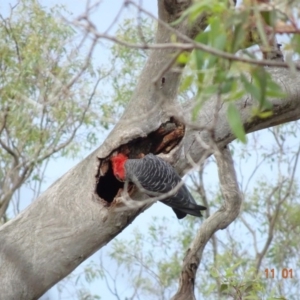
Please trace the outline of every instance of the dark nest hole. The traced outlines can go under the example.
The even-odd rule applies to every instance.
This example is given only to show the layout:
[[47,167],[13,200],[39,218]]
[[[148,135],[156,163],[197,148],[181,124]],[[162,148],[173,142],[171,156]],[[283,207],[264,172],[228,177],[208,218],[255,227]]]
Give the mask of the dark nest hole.
[[[115,150],[105,159],[99,159],[99,164],[98,171],[96,175],[96,181],[95,192],[101,199],[105,201],[107,205],[110,205],[118,194],[124,189],[124,182],[120,182],[114,175],[112,169],[112,165],[110,161],[111,154],[116,152],[123,153],[130,158],[140,158],[149,153],[157,154],[162,153],[168,153],[179,144],[183,137],[185,132],[185,128],[184,125],[173,118],[169,121],[163,124],[155,131],[151,133],[146,137],[142,138],[138,138],[122,146]],[[133,187],[130,183],[128,186],[128,191],[129,195],[134,191]]]
[[124,185],[124,183],[117,180],[113,173],[111,164],[112,163],[108,162],[109,166],[107,171],[104,176],[100,177],[98,182],[96,185],[96,192],[99,197],[104,200],[108,202],[112,202],[115,197],[120,189],[123,189]]

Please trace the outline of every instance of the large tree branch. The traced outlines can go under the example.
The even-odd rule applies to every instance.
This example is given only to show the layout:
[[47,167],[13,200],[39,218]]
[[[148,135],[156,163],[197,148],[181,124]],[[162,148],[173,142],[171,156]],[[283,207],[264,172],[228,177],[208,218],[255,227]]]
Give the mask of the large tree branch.
[[[141,212],[140,208],[130,208],[126,211],[118,209],[121,204],[116,201],[109,207],[96,193],[96,180],[95,176],[99,171],[98,157],[104,158],[121,145],[139,137],[143,137],[157,129],[171,117],[181,73],[170,69],[165,72],[163,86],[158,88],[151,81],[160,71],[162,66],[167,65],[175,51],[162,49],[157,51],[152,51],[138,82],[134,95],[123,116],[102,146],[58,180],[30,206],[13,220],[8,222],[0,228],[0,267],[5,276],[0,276],[1,288],[1,297],[8,300],[13,299],[36,299],[48,290],[53,285],[72,271],[84,260],[106,244],[126,227]],[[158,24],[156,39],[158,43],[168,42],[172,39],[170,31]],[[164,1],[158,1],[159,15],[162,21],[170,22],[178,17],[165,10]],[[194,37],[195,32],[185,22],[176,26],[181,33]],[[196,25],[201,27],[202,19]],[[105,186],[109,190],[112,186]]]
[[[288,70],[275,68],[266,68],[271,75],[273,80],[275,80],[287,94],[286,98],[278,99],[268,99],[273,106],[273,115],[268,118],[263,118],[253,117],[253,108],[257,107],[257,102],[248,94],[235,103],[240,113],[243,124],[247,133],[256,131],[284,123],[300,119],[300,77],[298,74]],[[207,151],[198,141],[202,141],[209,142],[210,134],[207,129],[209,129],[212,122],[214,122],[214,117],[212,113],[219,101],[218,96],[214,96],[208,101],[204,105],[200,112],[199,117],[196,123],[190,123],[190,112],[193,108],[193,103],[185,108],[184,115],[189,117],[184,118],[183,121],[189,123],[189,127],[185,135],[183,143],[183,157],[177,162],[176,166],[179,172],[182,172],[190,167],[186,158],[187,152],[195,162],[199,161]],[[227,103],[220,103],[219,108],[218,117],[214,129],[215,140],[220,147],[225,146],[236,138],[231,131],[227,118]]]

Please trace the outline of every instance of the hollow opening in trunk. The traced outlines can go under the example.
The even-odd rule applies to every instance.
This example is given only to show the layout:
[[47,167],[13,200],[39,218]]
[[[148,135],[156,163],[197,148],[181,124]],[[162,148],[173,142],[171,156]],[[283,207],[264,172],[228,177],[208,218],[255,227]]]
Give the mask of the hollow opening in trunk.
[[124,185],[124,183],[119,181],[114,175],[112,169],[111,162],[106,162],[107,165],[108,163],[108,169],[104,176],[100,176],[98,184],[96,184],[96,191],[95,191],[99,197],[109,203],[113,201],[115,197],[118,193],[120,189],[123,189]]
[[[183,137],[185,132],[185,126],[173,117],[169,121],[163,124],[156,130],[150,133],[147,137],[134,139],[126,144],[122,145],[111,153],[106,159],[99,159],[99,164],[98,171],[96,175],[96,179],[95,192],[101,199],[105,201],[108,206],[112,203],[115,198],[120,195],[124,187],[124,182],[120,182],[113,174],[112,165],[110,158],[117,153],[122,153],[131,158],[140,158],[149,153],[157,154],[162,153],[168,153],[179,144]],[[128,191],[129,195],[135,191],[131,183],[128,186]]]

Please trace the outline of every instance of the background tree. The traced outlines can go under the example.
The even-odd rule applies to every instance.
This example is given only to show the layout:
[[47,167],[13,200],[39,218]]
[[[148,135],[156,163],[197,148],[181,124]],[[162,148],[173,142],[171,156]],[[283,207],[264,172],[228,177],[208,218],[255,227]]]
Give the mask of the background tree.
[[[145,139],[143,144],[137,144],[134,138],[141,137],[154,132],[161,125],[169,122],[173,128],[171,116],[183,122],[186,126],[185,136],[180,148],[176,142],[163,148],[164,142],[153,147],[167,151],[168,147],[174,148],[172,154],[166,157],[173,162],[178,159],[177,170],[182,171],[191,164],[202,162],[205,157],[213,152],[217,154],[221,186],[226,193],[230,179],[235,185],[234,172],[221,172],[227,167],[227,171],[232,170],[228,151],[222,151],[218,154],[215,141],[220,147],[233,139],[230,128],[240,140],[245,140],[242,123],[248,132],[298,118],[297,99],[292,97],[278,100],[269,97],[284,97],[274,80],[280,77],[280,81],[285,83],[285,87],[289,84],[288,92],[291,97],[297,78],[291,78],[288,72],[269,69],[271,76],[264,69],[234,65],[233,60],[242,60],[256,64],[287,66],[280,62],[260,62],[253,59],[249,60],[232,55],[245,41],[240,41],[234,51],[230,50],[223,15],[228,12],[234,14],[225,19],[236,21],[240,16],[240,23],[244,20],[242,12],[228,9],[225,2],[212,2],[210,7],[199,2],[189,10],[194,27],[187,26],[187,22],[178,22],[173,29],[160,21],[154,49],[150,54],[149,60],[140,78],[140,82],[124,115],[104,145],[54,185],[41,198],[45,207],[41,206],[41,200],[36,202],[13,222],[1,227],[3,247],[2,261],[9,279],[24,286],[26,296],[35,297],[57,280],[57,271],[61,269],[60,277],[67,273],[84,258],[81,253],[90,254],[117,234],[139,211],[140,207],[129,208],[124,219],[123,209],[118,210],[118,206],[123,204],[115,200],[108,210],[103,206],[99,213],[95,212],[104,202],[97,203],[86,201],[85,196],[90,194],[94,184],[89,173],[93,168],[95,156],[102,157],[101,176],[95,191],[106,200],[101,187],[108,176],[105,158],[114,150],[125,151],[120,145],[126,145],[131,152],[145,150],[144,145],[152,142],[151,137],[159,138],[159,131]],[[194,72],[183,86],[183,91],[192,88],[192,83],[196,83],[196,100],[185,106],[185,114],[191,113],[192,118],[185,118],[173,109],[178,106],[173,101],[180,77],[179,68],[192,59],[195,67]],[[43,248],[43,253],[36,249],[34,258],[30,257],[30,250],[19,253],[10,249],[8,242],[20,238],[23,243],[30,230],[30,222],[33,218],[38,224],[33,245],[49,239],[53,242],[48,249]],[[29,291],[28,286],[33,286],[34,274],[25,279],[21,276],[25,261],[34,266],[37,274],[42,266],[46,254],[54,264],[46,267],[49,271],[39,287],[35,286]],[[228,283],[220,283],[221,276],[214,276],[218,288],[218,296],[222,292],[231,293],[236,292],[238,297],[250,291],[244,291],[245,283],[236,282],[232,271],[228,270],[227,279],[233,279]],[[171,1],[159,1],[159,15],[161,20],[171,22],[177,18],[182,6],[178,7]],[[90,19],[82,18],[84,27],[96,39],[110,37],[94,32]],[[190,56],[186,53],[179,55],[176,68],[171,68],[176,59],[169,54],[174,53],[178,56],[177,50],[191,50],[194,48],[199,49]],[[19,272],[12,280],[10,276],[11,258],[18,259]],[[277,202],[280,207],[290,193],[293,182],[293,174],[289,185],[281,187],[287,191]],[[213,231],[213,217],[206,220],[199,232]],[[64,232],[57,233],[51,219],[54,214],[58,215],[60,228],[65,228]],[[199,28],[204,28],[207,24],[211,25],[209,30],[197,36],[196,43],[189,39],[198,34]],[[110,184],[109,189],[116,193],[116,184],[111,177],[105,184]],[[174,34],[188,43],[174,43]],[[269,210],[270,221],[276,217],[276,211]],[[150,44],[135,45],[141,48],[152,48]],[[61,249],[63,253],[58,253],[53,257],[53,249]],[[190,252],[199,246],[196,238]],[[214,261],[219,272],[219,260],[214,255]],[[198,265],[203,247],[197,251]],[[205,11],[210,16],[207,20],[200,14]],[[72,211],[66,210],[70,204],[68,199],[72,199]],[[162,45],[158,43],[166,42],[166,36],[172,43]],[[245,74],[245,69],[251,74],[253,82]],[[241,98],[235,106],[229,102]],[[258,252],[257,266],[263,253]],[[179,140],[178,131],[173,131],[174,136]],[[278,49],[270,49],[270,53],[277,53]],[[96,235],[101,225],[101,237]],[[54,242],[64,235],[59,244]],[[270,192],[270,202],[275,194]],[[37,210],[41,215],[35,220]],[[67,247],[68,251],[67,257],[63,252]],[[154,85],[148,79],[154,77]],[[222,211],[218,211],[220,217],[224,216]],[[128,46],[135,46],[122,41],[120,41]],[[225,193],[225,198],[230,199],[229,195]],[[21,294],[15,291],[14,297]],[[228,125],[226,115],[230,116]],[[228,193],[237,192],[236,188]],[[250,93],[250,98],[243,89]],[[75,224],[83,224],[80,228]],[[45,210],[49,215],[42,214]],[[51,225],[50,231],[46,225]],[[87,179],[84,184],[82,178]],[[242,113],[239,117],[238,110]],[[238,85],[239,81],[243,88]],[[145,122],[145,111],[147,118]]]
[[[75,32],[73,28],[60,20],[59,15],[63,8],[54,7],[50,12],[41,7],[36,1],[24,0],[11,9],[9,17],[1,15],[0,34],[1,62],[0,60],[1,80],[0,150],[1,171],[0,176],[0,218],[2,223],[8,219],[6,212],[9,205],[15,195],[15,200],[14,204],[15,212],[19,213],[20,199],[17,193],[22,185],[34,186],[34,199],[39,193],[40,185],[43,180],[43,173],[50,157],[67,156],[75,156],[83,143],[88,150],[96,143],[96,136],[92,129],[105,124],[99,117],[101,102],[101,97],[95,95],[96,89],[100,81],[106,74],[105,69],[101,72],[95,70],[90,62],[90,53],[82,55],[80,41],[75,42]],[[91,45],[88,50],[92,52],[94,45]],[[85,131],[88,127],[90,131],[87,135]]]

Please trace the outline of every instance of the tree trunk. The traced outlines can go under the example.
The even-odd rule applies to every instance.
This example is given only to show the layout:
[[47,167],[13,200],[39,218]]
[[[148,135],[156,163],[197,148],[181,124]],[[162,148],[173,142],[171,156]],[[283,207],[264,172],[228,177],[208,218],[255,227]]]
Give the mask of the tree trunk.
[[[83,261],[110,241],[128,225],[150,204],[134,207],[127,207],[119,198],[111,202],[121,186],[113,176],[105,159],[111,155],[113,151],[120,150],[138,154],[143,149],[160,149],[161,139],[155,145],[151,133],[156,132],[156,137],[161,131],[175,133],[182,124],[174,120],[181,120],[183,114],[189,114],[189,107],[179,115],[180,110],[175,101],[181,74],[176,70],[167,68],[176,51],[161,49],[152,51],[141,75],[132,99],[120,121],[103,144],[80,163],[56,182],[23,212],[0,228],[0,287],[1,299],[10,300],[37,299],[56,283],[70,273]],[[250,121],[252,107],[253,103],[250,96],[240,100],[237,104],[244,124],[248,132],[298,119],[300,115],[299,95],[297,87],[300,86],[300,79],[283,69],[275,69],[271,72],[286,89],[289,95],[286,99],[270,101],[274,104],[274,115],[267,119]],[[167,156],[181,173],[189,166],[185,155],[189,153],[194,161],[199,161],[205,152],[202,146],[194,142],[198,135],[206,140],[206,132],[196,128],[186,129],[184,137],[178,146],[175,138],[172,152]],[[170,23],[175,20],[184,7],[184,4],[189,5],[191,1],[158,0],[159,18],[165,22]],[[218,121],[216,125],[215,139],[222,147],[234,139],[226,119],[226,104],[220,108]],[[193,38],[197,32],[205,27],[205,18],[201,17],[192,29],[185,21],[176,27],[182,33]],[[199,126],[205,125],[213,118],[212,113],[216,100],[212,98],[200,112]],[[163,26],[159,24],[155,41],[162,43],[170,41],[172,33]],[[151,81],[161,74],[156,84]],[[136,193],[134,197],[141,199],[140,195]],[[100,199],[99,195],[106,199]]]

